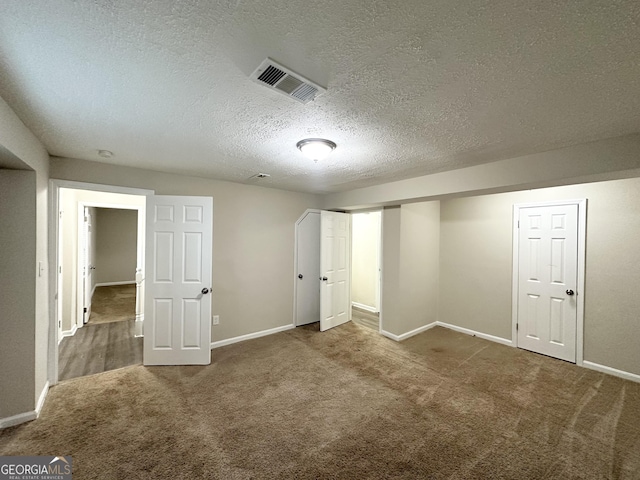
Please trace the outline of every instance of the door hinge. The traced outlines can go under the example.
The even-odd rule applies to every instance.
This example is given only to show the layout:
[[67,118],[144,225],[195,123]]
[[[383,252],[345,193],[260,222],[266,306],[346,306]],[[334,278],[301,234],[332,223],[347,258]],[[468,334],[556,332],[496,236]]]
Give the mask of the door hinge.
[[83,313],[87,313],[88,310],[87,307],[84,307],[83,309]]
[[519,324],[517,322],[516,326],[516,330],[517,332],[519,328]]
[[518,230],[520,227],[520,222],[518,219],[517,226]]

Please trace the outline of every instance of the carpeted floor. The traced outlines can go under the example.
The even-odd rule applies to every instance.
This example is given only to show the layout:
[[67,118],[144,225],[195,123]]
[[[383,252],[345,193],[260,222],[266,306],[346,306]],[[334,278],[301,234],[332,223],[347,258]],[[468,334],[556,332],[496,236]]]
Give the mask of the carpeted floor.
[[128,284],[126,285],[104,286],[96,287],[95,291],[92,298],[92,308],[90,317],[87,324],[92,325],[108,323],[131,320],[135,320],[136,284]]
[[232,479],[383,479],[495,479],[640,479],[640,385],[556,360],[437,327],[399,344],[366,328],[350,323],[320,334],[317,324],[213,350],[211,366],[151,367],[136,366],[67,381],[52,388],[39,420],[0,432],[0,455],[73,455],[74,479],[161,479],[189,478]]

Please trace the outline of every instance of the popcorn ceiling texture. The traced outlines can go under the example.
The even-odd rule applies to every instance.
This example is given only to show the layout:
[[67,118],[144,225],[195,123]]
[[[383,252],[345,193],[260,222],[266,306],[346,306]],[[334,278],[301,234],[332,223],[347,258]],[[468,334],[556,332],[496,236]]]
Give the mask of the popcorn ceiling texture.
[[[640,3],[634,0],[581,2],[368,0],[337,1],[275,0],[267,2],[146,0],[141,2],[4,0],[0,20],[0,94],[53,155],[243,182],[260,171],[271,174],[270,179],[250,180],[266,186],[319,193],[335,192],[444,171],[640,131]],[[252,82],[248,76],[266,56],[328,88],[327,92],[305,106]],[[294,144],[305,137],[326,137],[339,145],[326,161],[314,163],[301,156]],[[98,158],[98,148],[115,152],[113,159]]]

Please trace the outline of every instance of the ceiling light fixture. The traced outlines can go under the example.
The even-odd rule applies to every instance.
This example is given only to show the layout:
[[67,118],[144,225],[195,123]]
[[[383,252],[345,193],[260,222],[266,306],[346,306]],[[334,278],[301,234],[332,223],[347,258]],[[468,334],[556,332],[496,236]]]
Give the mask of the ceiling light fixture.
[[325,158],[337,147],[336,143],[326,139],[314,138],[304,139],[298,142],[296,146],[306,157],[316,162]]
[[112,152],[108,150],[98,150],[98,155],[104,158],[110,158],[114,156],[113,152]]

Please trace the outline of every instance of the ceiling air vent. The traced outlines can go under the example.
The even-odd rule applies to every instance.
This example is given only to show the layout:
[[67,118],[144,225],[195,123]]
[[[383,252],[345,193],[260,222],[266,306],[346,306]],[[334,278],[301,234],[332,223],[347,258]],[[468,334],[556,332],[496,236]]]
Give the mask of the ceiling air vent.
[[302,103],[307,103],[315,98],[318,94],[326,92],[326,89],[292,71],[268,58],[251,74],[251,79],[260,84],[266,86],[279,92]]

